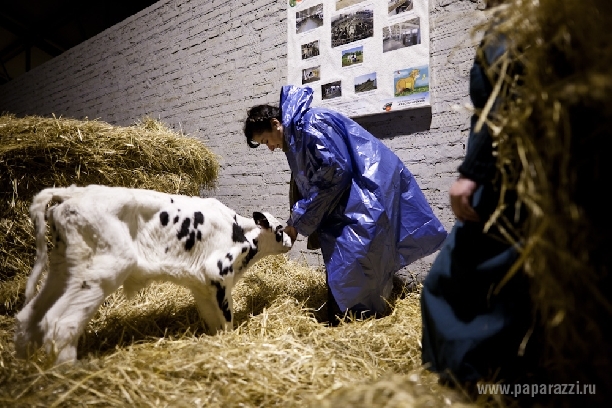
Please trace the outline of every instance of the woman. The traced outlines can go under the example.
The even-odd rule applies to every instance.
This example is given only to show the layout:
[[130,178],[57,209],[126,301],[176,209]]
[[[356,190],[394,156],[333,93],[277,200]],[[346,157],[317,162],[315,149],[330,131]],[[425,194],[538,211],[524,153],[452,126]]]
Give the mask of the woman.
[[248,113],[244,130],[249,146],[267,145],[270,150],[281,149],[285,152],[300,198],[293,206],[286,230],[294,239],[299,233],[306,237],[317,232],[326,269],[329,289],[341,313],[352,312],[362,317],[379,316],[386,311],[386,299],[391,294],[393,276],[396,271],[416,260],[432,253],[440,247],[447,234],[428,204],[415,179],[398,157],[381,142],[349,118],[330,110],[311,106],[313,91],[307,87],[284,86],[281,91],[280,108],[268,105],[254,106]]

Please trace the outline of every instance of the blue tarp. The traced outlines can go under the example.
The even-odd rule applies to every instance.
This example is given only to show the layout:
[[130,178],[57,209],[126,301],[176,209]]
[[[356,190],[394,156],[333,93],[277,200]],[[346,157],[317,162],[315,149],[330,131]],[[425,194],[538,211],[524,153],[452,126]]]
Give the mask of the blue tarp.
[[281,109],[286,145],[286,155],[298,189],[303,198],[294,204],[288,224],[294,226],[299,233],[306,237],[317,230],[320,236],[321,250],[326,265],[330,289],[341,310],[368,310],[381,313],[387,306],[381,296],[388,297],[392,288],[392,279],[395,272],[416,260],[434,252],[440,247],[447,235],[446,231],[434,214],[413,176],[396,155],[381,142],[348,117],[324,108],[310,107],[313,90],[307,87],[284,86],[281,92]]

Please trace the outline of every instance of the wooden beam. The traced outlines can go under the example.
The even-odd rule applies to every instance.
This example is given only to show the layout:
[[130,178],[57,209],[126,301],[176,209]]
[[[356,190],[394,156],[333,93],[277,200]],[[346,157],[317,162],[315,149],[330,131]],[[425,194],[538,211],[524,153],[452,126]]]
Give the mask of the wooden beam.
[[31,67],[31,48],[32,48],[30,44],[24,44],[25,46],[25,71],[28,72],[30,71]]
[[20,53],[23,52],[23,42],[20,40],[16,40],[10,44],[0,51],[0,63],[4,63],[10,60],[15,57]]
[[[11,18],[5,15],[0,10],[0,25],[5,29],[21,39],[22,42],[27,42],[35,46],[53,57],[59,55],[66,50],[55,45],[43,38],[35,32],[29,29],[18,22],[15,21]],[[0,51],[0,55],[4,55],[5,52],[10,46]]]
[[2,76],[0,76],[0,81],[2,81],[2,83],[5,83],[11,80],[12,79],[9,74],[4,63],[0,61],[0,65],[2,65],[2,71],[4,75]]

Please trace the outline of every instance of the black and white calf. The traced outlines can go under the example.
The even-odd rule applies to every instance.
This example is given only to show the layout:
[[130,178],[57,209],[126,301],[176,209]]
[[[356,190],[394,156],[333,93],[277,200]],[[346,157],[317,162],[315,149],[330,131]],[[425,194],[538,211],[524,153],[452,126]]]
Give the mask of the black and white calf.
[[[78,338],[105,298],[122,285],[128,298],[154,280],[167,280],[188,287],[194,296],[198,310],[210,333],[233,329],[233,309],[231,292],[236,282],[253,263],[268,255],[286,253],[292,246],[292,241],[276,218],[267,213],[254,212],[253,219],[242,217],[216,199],[167,194],[149,190],[91,185],[87,187],[51,188],[43,190],[35,196],[29,212],[36,228],[37,259],[27,283],[25,307],[16,315],[15,345],[18,358],[25,358],[28,351],[44,345],[49,353],[55,353],[57,363],[75,360]],[[36,284],[47,261],[46,218],[50,226],[54,247],[50,254],[49,272],[41,290],[34,296]],[[47,204],[55,202],[47,211]]]

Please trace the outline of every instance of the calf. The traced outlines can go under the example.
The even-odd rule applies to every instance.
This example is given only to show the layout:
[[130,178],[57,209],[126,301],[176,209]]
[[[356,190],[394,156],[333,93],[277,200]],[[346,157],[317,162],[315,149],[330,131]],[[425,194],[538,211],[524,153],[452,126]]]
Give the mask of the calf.
[[[241,216],[215,199],[166,194],[149,190],[91,185],[87,187],[51,188],[43,190],[35,196],[29,211],[35,227],[37,258],[27,283],[25,306],[16,316],[15,344],[17,357],[24,358],[29,351],[44,345],[50,356],[56,356],[56,363],[75,360],[78,338],[105,298],[122,285],[127,298],[132,297],[152,280],[167,280],[188,287],[194,296],[199,313],[210,333],[233,329],[233,311],[231,291],[237,281],[253,263],[268,255],[286,253],[292,246],[292,241],[276,218],[267,213],[254,212],[252,219]],[[50,227],[54,247],[51,252],[48,275],[40,292],[34,296],[37,281],[47,262],[46,218]],[[47,211],[47,204],[55,202]]]

